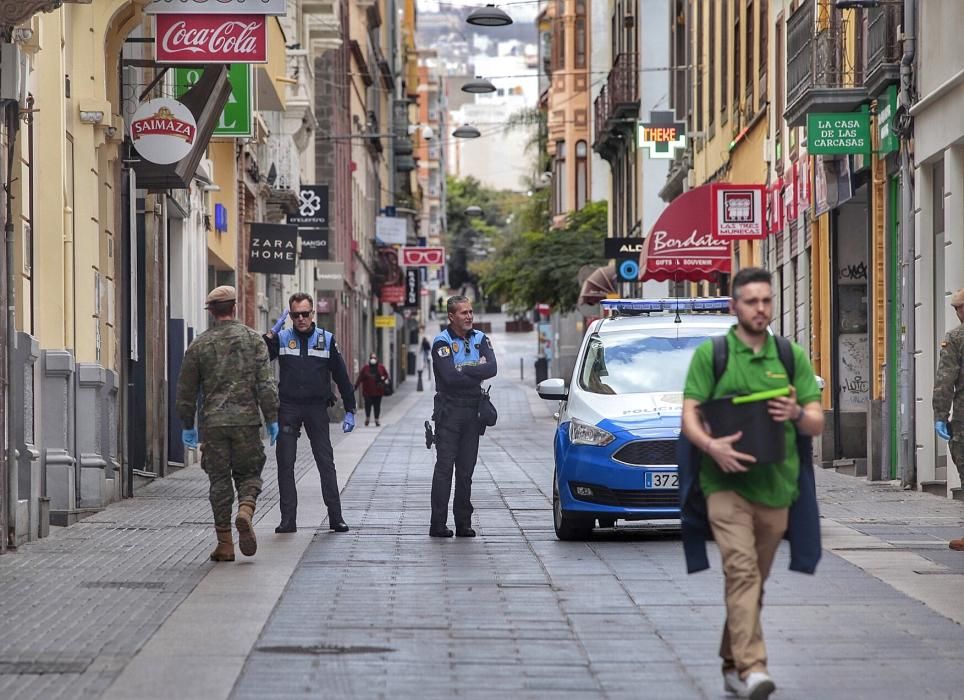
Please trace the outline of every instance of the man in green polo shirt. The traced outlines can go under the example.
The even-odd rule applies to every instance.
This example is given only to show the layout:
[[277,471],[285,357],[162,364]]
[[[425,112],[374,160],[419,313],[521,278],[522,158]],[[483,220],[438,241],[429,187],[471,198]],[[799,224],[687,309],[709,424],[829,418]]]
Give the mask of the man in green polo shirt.
[[[733,278],[730,307],[738,322],[727,334],[728,362],[718,382],[714,373],[712,341],[707,341],[696,348],[685,383],[682,428],[685,436],[705,454],[700,467],[700,486],[706,498],[710,525],[721,554],[725,579],[726,620],[720,649],[726,691],[755,700],[766,699],[776,686],[767,672],[767,659],[760,621],[763,586],[788,523],[788,508],[798,496],[799,461],[796,445],[797,432],[812,436],[822,433],[824,421],[819,389],[809,360],[802,348],[793,343],[794,377],[789,378],[769,329],[773,308],[772,278],[769,272],[760,268],[745,268]],[[769,400],[767,409],[774,420],[784,423],[785,457],[781,463],[755,464],[756,458],[733,449],[743,432],[715,437],[706,431],[698,406],[709,399],[732,395],[743,395],[790,386],[790,396]]]

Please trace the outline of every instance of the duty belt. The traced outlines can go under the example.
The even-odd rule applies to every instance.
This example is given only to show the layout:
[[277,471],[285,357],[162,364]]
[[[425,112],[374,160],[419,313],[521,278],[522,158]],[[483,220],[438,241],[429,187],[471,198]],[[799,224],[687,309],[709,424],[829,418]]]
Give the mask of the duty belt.
[[481,395],[473,397],[457,396],[442,394],[438,394],[440,400],[445,403],[453,406],[462,407],[477,407],[480,401]]

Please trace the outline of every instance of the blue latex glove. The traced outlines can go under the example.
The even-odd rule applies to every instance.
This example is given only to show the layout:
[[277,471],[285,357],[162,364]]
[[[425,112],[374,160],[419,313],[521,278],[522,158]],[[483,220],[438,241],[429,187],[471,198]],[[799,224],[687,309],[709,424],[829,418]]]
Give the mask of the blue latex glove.
[[354,429],[355,425],[355,421],[354,414],[348,411],[345,416],[342,427],[344,433],[350,433]]
[[936,421],[935,426],[935,430],[938,436],[947,441],[951,440],[951,436],[948,425],[946,421]]
[[182,441],[188,448],[198,448],[198,433],[197,429],[182,429]]
[[286,309],[281,315],[271,330],[274,335],[278,334],[284,326],[285,321],[288,316],[288,310]]
[[270,445],[274,445],[276,443],[279,433],[279,423],[276,421],[267,424],[266,428],[270,439]]

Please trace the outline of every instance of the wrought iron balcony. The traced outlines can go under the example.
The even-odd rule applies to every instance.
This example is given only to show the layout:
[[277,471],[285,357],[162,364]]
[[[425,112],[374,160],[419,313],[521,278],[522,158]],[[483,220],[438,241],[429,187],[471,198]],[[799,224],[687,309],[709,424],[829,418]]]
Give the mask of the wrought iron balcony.
[[899,73],[901,53],[901,44],[898,32],[901,24],[902,8],[898,5],[888,4],[869,10],[866,78],[864,83],[870,95],[877,95],[888,85],[899,81]]
[[608,159],[614,155],[632,134],[635,127],[635,121],[639,114],[639,87],[638,54],[634,52],[618,54],[606,82],[594,104],[594,137],[593,148],[603,157]]
[[805,0],[790,17],[787,24],[787,105],[784,116],[789,126],[803,126],[808,112],[852,112],[868,99],[868,91],[864,83],[864,74],[854,62],[855,47],[851,46],[850,29],[841,11],[831,6],[823,5],[816,9],[814,0]]

